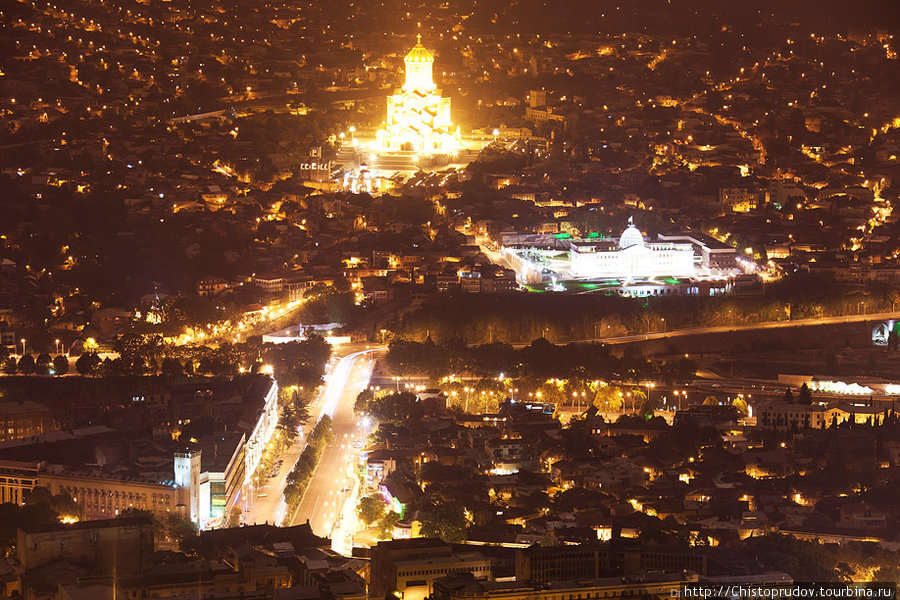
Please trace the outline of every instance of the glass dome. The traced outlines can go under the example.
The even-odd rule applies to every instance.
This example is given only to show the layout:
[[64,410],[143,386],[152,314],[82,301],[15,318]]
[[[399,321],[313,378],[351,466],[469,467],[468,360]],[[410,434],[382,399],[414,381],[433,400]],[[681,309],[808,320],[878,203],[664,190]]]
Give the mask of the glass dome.
[[627,228],[623,232],[619,240],[619,248],[624,249],[634,246],[638,246],[643,247],[645,244],[643,236],[633,222],[633,218],[629,218],[629,223]]

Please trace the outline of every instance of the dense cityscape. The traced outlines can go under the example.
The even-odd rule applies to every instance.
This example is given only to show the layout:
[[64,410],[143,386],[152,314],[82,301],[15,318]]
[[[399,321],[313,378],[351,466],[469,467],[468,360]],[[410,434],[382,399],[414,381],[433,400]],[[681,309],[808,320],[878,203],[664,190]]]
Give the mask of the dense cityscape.
[[0,9],[0,599],[359,600],[547,600],[816,597],[895,598],[900,577],[900,238],[900,7],[891,0],[718,2],[712,0],[275,2],[221,3],[214,0],[11,0]]

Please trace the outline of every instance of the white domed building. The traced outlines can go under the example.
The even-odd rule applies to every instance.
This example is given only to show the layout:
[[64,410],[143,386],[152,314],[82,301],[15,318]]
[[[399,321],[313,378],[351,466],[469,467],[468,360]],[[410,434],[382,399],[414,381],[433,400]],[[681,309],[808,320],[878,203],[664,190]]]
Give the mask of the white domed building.
[[587,239],[573,240],[570,244],[570,267],[572,275],[578,278],[622,278],[626,280],[658,276],[689,277],[695,274],[694,253],[691,245],[668,242],[647,243],[640,231],[629,217],[628,226],[617,240],[609,239]]

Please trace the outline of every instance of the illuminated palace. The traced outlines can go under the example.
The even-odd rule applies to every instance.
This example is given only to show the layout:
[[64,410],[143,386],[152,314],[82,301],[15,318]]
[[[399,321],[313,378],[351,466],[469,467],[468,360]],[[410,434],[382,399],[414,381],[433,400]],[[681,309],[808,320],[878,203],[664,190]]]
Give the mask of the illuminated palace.
[[576,277],[620,277],[631,279],[637,277],[670,276],[690,276],[694,274],[694,253],[690,245],[682,243],[662,242],[648,244],[630,217],[627,226],[617,243],[611,240],[570,240],[570,263],[572,275]]
[[381,150],[390,152],[409,151],[424,154],[449,154],[462,148],[459,128],[453,129],[450,116],[451,100],[441,96],[441,92],[434,83],[432,71],[434,60],[433,56],[421,43],[420,34],[416,44],[405,57],[406,78],[404,85],[387,98],[387,113],[386,130],[378,131],[378,145]]
[[636,296],[678,293],[708,295],[730,292],[738,284],[749,290],[755,285],[756,278],[753,274],[744,278],[734,249],[700,232],[658,234],[656,241],[648,241],[630,218],[627,226],[618,238],[605,236],[597,232],[588,232],[587,237],[574,238],[568,232],[553,234],[502,234],[499,256],[517,272],[517,281],[525,285],[550,283],[550,291],[561,291],[576,282],[592,282],[600,284],[584,290],[617,289],[613,293]]

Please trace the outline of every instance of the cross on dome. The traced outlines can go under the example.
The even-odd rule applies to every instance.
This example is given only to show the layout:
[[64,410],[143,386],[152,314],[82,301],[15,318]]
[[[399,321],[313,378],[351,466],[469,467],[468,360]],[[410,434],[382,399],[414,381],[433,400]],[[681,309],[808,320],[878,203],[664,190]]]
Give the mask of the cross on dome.
[[417,42],[404,59],[407,64],[424,63],[434,63],[434,58],[430,52],[421,44],[421,34],[417,34]]

